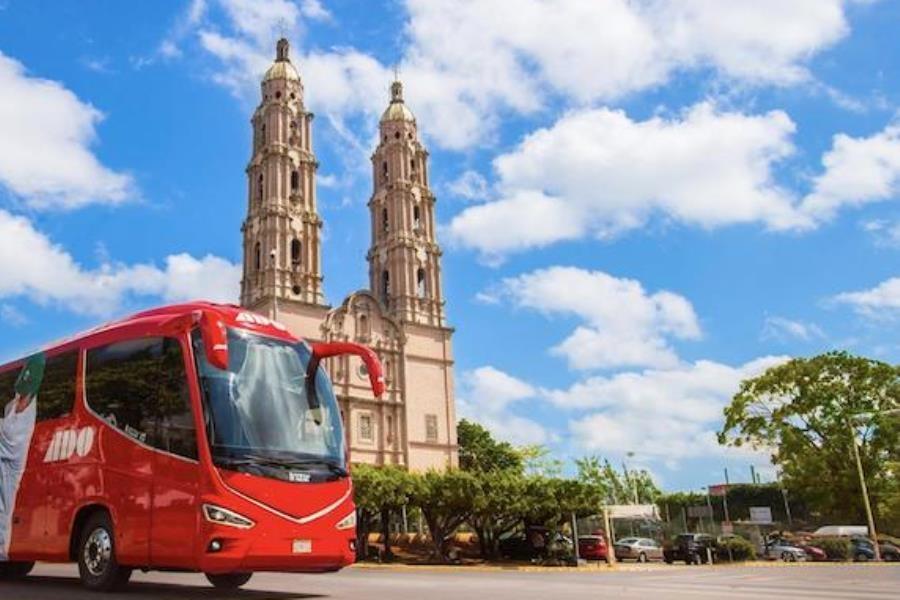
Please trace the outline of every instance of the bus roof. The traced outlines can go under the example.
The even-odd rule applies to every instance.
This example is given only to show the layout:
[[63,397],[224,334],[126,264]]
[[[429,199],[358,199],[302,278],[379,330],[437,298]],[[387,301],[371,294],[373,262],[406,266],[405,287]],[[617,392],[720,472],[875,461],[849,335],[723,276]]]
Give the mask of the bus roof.
[[[109,333],[139,323],[152,327],[178,316],[191,314],[200,310],[214,311],[227,326],[247,329],[258,333],[291,341],[298,341],[297,337],[293,336],[284,325],[272,319],[236,305],[216,303],[198,300],[184,303],[163,306],[142,311],[123,318],[117,319],[65,338],[43,345],[39,350],[50,351],[60,347],[71,345],[89,338]],[[19,362],[22,359],[11,361]]]

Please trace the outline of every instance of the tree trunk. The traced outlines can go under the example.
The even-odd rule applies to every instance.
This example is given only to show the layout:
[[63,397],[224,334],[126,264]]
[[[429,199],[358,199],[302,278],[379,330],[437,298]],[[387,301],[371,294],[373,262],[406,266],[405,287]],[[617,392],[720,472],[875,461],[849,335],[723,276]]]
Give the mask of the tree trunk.
[[365,510],[357,510],[356,544],[357,542],[356,555],[358,561],[365,561],[368,557],[368,548],[369,518]]
[[384,548],[384,560],[387,562],[391,562],[394,557],[391,546],[390,535],[390,531],[391,511],[388,509],[382,509],[381,514],[382,533]]
[[483,560],[490,560],[490,552],[488,540],[486,536],[486,527],[480,527],[476,526],[472,528],[474,529],[478,538],[479,542],[480,555]]
[[438,523],[438,519],[434,518],[424,511],[422,511],[430,534],[434,555],[434,557],[442,563],[446,563],[447,561],[444,549],[445,545],[444,532]]

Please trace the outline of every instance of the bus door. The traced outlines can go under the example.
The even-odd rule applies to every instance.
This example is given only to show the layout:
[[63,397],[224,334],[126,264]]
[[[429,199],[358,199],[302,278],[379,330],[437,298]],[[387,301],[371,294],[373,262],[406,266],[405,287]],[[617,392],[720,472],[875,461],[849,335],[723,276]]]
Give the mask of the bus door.
[[196,434],[185,365],[185,353],[179,341],[173,338],[165,338],[163,342],[156,410],[156,424],[153,442],[155,448],[152,505],[150,562],[155,566],[191,568],[196,566],[197,555],[194,546],[200,513],[198,503],[200,476]]
[[162,338],[143,337],[116,342],[87,350],[85,376],[85,405],[109,426],[98,426],[96,443],[98,447],[99,471],[98,486],[95,490],[110,507],[114,519],[117,558],[124,564],[139,566],[150,564],[150,531],[154,454],[152,447],[159,372],[162,353]]

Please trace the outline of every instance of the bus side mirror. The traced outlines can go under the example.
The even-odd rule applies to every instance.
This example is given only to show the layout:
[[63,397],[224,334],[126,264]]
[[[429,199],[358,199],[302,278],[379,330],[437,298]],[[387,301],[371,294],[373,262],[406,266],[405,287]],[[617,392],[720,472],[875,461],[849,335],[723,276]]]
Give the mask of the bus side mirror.
[[208,310],[195,311],[195,322],[199,322],[200,329],[207,361],[213,366],[221,370],[227,370],[229,361],[227,338],[227,331],[224,322],[215,312]]
[[162,324],[161,328],[164,333],[179,334],[198,326],[200,330],[207,361],[216,368],[223,370],[227,369],[229,360],[226,328],[221,318],[214,310],[201,309],[174,317]]
[[343,354],[351,354],[359,356],[363,361],[366,367],[372,391],[376,397],[381,397],[385,390],[385,383],[382,366],[376,353],[368,347],[358,344],[346,342],[321,342],[312,344],[313,359],[310,364],[317,366],[322,359]]

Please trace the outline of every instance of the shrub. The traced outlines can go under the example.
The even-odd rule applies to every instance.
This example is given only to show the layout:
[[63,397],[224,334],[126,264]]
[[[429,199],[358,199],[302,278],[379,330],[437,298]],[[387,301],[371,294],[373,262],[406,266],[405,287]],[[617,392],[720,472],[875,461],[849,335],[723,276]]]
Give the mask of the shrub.
[[822,549],[829,560],[849,560],[852,553],[851,543],[849,539],[833,537],[831,538],[819,538],[811,541],[811,544]]
[[756,552],[752,543],[741,537],[728,537],[719,542],[717,549],[718,557],[720,561],[743,561],[755,559]]

